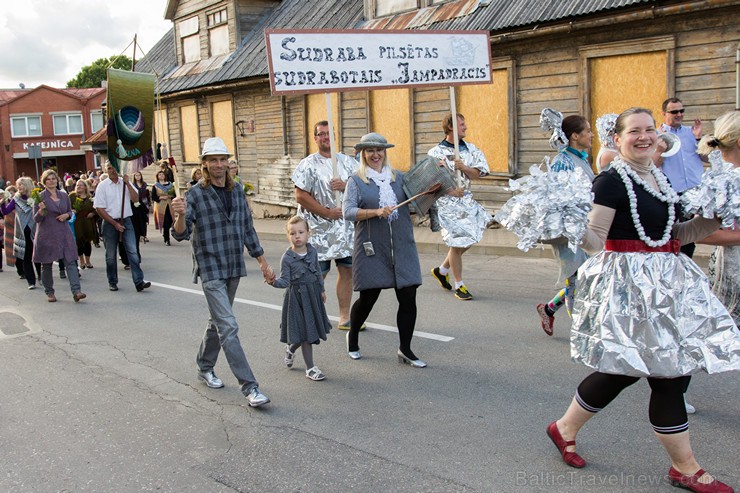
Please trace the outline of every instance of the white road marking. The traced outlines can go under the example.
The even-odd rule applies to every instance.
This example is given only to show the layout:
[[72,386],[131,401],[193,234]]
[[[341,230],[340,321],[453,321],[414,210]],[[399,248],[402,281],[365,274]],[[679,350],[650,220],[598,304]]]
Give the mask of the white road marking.
[[[280,311],[282,310],[282,306],[236,297],[234,302]],[[155,282],[150,282],[154,286],[202,296],[204,295],[202,290],[193,289],[172,285]],[[447,336],[415,330],[413,336],[444,342],[449,342],[455,338]],[[366,322],[366,326],[371,328],[390,332],[397,333],[397,327],[369,322]],[[340,320],[335,316],[329,316],[330,320],[338,322]]]

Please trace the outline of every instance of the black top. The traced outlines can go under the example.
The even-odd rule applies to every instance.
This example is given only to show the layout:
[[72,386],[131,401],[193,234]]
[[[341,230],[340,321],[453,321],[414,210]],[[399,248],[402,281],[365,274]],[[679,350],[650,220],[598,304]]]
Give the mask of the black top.
[[[593,183],[594,203],[617,210],[608,235],[608,239],[639,240],[638,234],[635,228],[631,214],[629,200],[626,187],[616,170],[611,168],[596,176]],[[633,187],[637,200],[637,208],[640,218],[640,222],[648,237],[656,241],[662,238],[668,218],[668,205],[654,197],[633,181]]]
[[232,194],[226,192],[226,187],[219,187],[212,184],[211,185],[219,197],[225,208],[226,215],[228,216],[231,214],[232,206]]

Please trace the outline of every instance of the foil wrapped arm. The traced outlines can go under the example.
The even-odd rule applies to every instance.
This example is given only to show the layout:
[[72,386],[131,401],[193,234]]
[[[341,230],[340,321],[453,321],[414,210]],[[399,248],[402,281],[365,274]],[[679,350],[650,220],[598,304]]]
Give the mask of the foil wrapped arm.
[[569,248],[575,252],[586,232],[588,221],[588,214],[591,210],[593,197],[591,190],[591,182],[580,169],[565,173],[553,173],[542,171],[537,165],[530,167],[530,175],[516,180],[510,180],[508,189],[516,193],[495,216],[496,220],[519,237],[518,248],[526,252],[542,240],[549,240],[562,237],[567,238]]

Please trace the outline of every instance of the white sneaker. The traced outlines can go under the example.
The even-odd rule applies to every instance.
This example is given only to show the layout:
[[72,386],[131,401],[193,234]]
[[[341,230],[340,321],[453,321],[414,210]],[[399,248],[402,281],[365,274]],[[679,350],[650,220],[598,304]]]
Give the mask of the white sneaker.
[[696,410],[695,407],[686,401],[685,396],[684,399],[685,407],[687,414],[695,414]]

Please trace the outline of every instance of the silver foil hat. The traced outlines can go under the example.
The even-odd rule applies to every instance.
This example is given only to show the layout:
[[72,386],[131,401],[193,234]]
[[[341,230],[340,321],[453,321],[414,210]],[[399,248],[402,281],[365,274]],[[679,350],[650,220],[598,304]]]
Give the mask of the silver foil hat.
[[615,113],[607,113],[596,119],[596,128],[601,146],[610,149],[616,150],[616,144],[614,138],[615,126],[618,115]]

